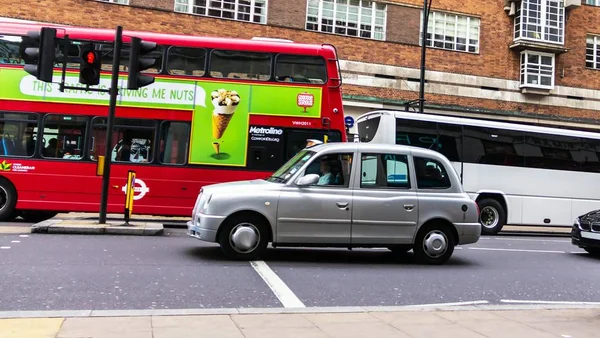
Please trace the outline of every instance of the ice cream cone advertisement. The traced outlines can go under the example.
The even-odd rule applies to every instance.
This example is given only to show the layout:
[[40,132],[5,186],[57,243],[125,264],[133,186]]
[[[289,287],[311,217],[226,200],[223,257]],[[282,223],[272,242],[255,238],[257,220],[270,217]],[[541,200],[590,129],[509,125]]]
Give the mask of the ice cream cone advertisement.
[[[214,108],[212,116],[212,131],[214,139],[221,139],[227,128],[240,102],[240,95],[234,90],[219,89],[211,93],[211,100]],[[218,143],[215,148],[218,154]]]

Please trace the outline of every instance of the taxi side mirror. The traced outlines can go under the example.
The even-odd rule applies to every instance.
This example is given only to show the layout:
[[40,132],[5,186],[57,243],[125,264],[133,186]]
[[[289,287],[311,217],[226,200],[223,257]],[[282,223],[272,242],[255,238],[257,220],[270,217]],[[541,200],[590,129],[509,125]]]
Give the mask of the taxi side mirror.
[[315,174],[309,174],[300,178],[296,181],[296,185],[301,186],[308,186],[316,184],[319,180],[319,175]]

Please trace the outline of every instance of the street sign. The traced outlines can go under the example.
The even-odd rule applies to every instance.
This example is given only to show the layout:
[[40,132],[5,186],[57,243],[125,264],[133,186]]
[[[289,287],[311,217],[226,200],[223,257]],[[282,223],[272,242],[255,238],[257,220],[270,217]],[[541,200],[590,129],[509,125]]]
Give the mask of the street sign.
[[354,126],[354,121],[353,117],[349,116],[346,116],[344,119],[346,127],[351,128]]

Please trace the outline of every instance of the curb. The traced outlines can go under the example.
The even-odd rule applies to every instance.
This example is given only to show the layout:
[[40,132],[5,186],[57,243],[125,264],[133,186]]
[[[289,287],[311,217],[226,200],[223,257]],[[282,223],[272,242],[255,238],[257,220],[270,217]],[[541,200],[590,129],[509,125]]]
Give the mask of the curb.
[[176,309],[150,309],[128,310],[68,310],[46,311],[0,311],[0,319],[31,318],[60,318],[103,317],[130,317],[163,316],[216,315],[247,315],[251,314],[258,315],[289,314],[328,314],[361,313],[404,312],[449,312],[472,311],[529,311],[574,310],[600,310],[600,303],[592,304],[538,304],[516,305],[468,305],[464,306],[456,305],[447,306],[443,304],[395,306],[381,306],[329,307],[289,308],[220,308]]
[[50,219],[45,221],[34,224],[31,227],[31,233],[50,234],[75,234],[79,235],[83,234],[88,235],[99,235],[103,234],[110,235],[150,236],[154,236],[163,235],[164,231],[163,223],[145,223],[145,226],[141,227],[131,226],[115,226],[95,224],[86,225],[86,222],[82,221],[79,225],[77,223],[70,225],[61,224],[63,220]]

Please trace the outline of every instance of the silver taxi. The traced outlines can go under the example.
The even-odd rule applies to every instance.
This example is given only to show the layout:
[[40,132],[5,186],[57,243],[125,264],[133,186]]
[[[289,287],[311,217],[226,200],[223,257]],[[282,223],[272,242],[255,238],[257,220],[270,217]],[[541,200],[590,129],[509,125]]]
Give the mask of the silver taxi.
[[481,232],[476,203],[464,192],[459,177],[447,158],[435,151],[414,147],[357,143],[327,143],[304,149],[286,163],[267,179],[224,183],[203,187],[197,199],[187,233],[200,240],[219,243],[225,255],[231,259],[254,260],[263,254],[269,242],[274,247],[293,246],[352,247],[386,247],[395,252],[406,252],[412,249],[416,258],[422,263],[439,264],[449,260],[455,246],[477,242]]

